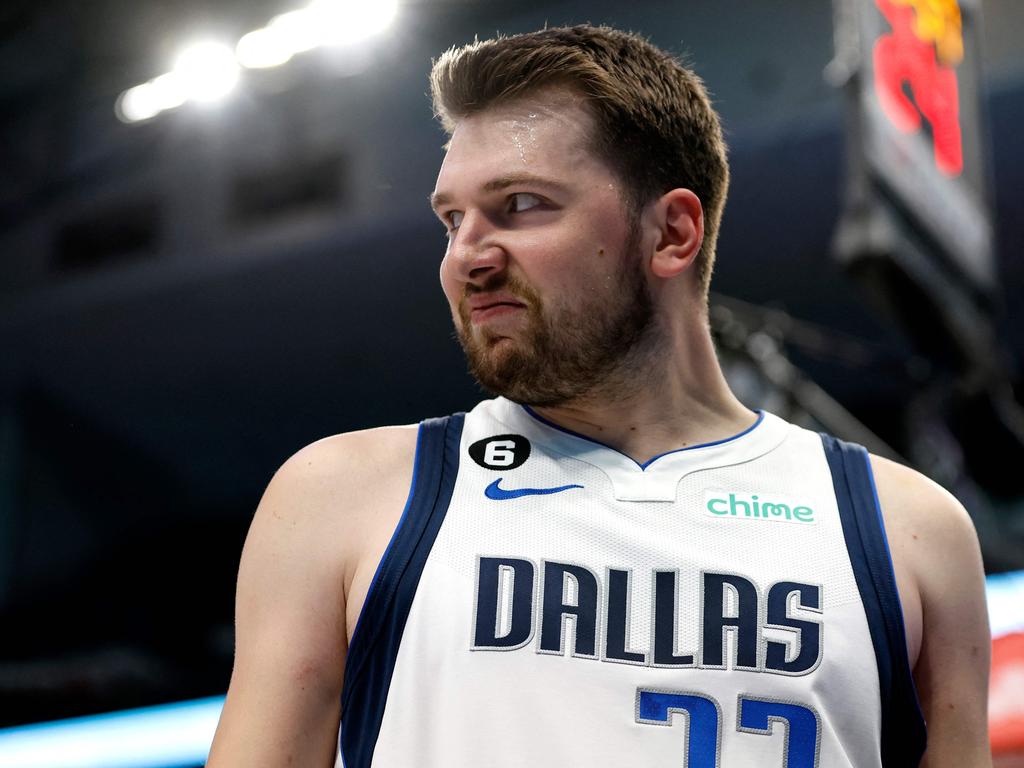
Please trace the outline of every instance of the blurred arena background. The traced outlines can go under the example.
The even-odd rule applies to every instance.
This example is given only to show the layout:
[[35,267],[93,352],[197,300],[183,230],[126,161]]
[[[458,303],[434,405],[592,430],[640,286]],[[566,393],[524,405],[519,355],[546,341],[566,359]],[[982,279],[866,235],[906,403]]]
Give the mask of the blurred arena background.
[[[707,81],[726,125],[733,177],[719,248],[712,321],[728,376],[744,402],[858,442],[917,467],[956,493],[974,516],[990,578],[995,657],[992,691],[993,745],[1005,767],[1024,761],[1024,509],[1024,301],[1024,48],[1024,6],[1017,0],[774,0],[635,0],[416,0],[364,3],[322,0],[307,8],[280,0],[141,0],[125,3],[6,0],[0,14],[0,610],[0,766],[189,766],[202,764],[231,668],[234,577],[250,516],[275,469],[301,446],[332,433],[465,410],[481,397],[466,372],[436,277],[445,238],[425,201],[441,161],[443,137],[426,96],[430,61],[446,48],[482,37],[587,21],[636,30],[688,61]],[[954,71],[953,107],[929,92],[950,82],[899,74],[912,54],[919,72]],[[899,38],[900,25],[912,36],[889,62],[872,56],[882,38]]]

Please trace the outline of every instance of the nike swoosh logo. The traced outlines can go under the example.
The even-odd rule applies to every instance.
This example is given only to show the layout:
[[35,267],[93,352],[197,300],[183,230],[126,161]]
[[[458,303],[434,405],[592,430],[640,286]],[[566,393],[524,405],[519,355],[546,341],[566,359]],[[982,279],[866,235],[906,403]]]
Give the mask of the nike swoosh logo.
[[530,495],[545,495],[557,493],[576,488],[583,488],[583,486],[575,484],[548,488],[533,488],[503,489],[498,486],[502,478],[499,478],[485,488],[485,497],[494,500],[504,500],[517,498]]

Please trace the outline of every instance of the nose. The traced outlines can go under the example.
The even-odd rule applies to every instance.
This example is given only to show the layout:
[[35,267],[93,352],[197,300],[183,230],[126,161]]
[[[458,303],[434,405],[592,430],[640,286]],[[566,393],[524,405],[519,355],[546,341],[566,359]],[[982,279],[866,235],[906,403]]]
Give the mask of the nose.
[[464,215],[459,227],[451,234],[445,258],[445,266],[452,276],[461,283],[466,283],[481,287],[490,282],[507,267],[507,252],[497,241],[497,230],[480,211],[467,211]]

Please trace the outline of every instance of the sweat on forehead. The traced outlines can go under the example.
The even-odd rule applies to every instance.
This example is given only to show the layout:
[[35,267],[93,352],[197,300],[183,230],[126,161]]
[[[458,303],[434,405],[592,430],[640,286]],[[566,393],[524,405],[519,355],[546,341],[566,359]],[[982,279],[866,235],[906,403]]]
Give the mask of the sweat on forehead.
[[593,128],[593,117],[575,101],[561,100],[557,106],[549,100],[540,101],[524,97],[515,103],[480,111],[459,121],[448,144],[431,202],[435,210],[453,203],[469,190],[491,193],[511,186],[527,184],[561,190],[563,194],[573,190],[592,189],[599,186],[614,190],[619,194],[620,180],[601,158],[591,149],[590,132]]
[[477,111],[472,112],[459,119],[451,126],[449,140],[443,147],[447,151],[451,144],[451,139],[458,130],[459,126],[468,121],[501,121],[525,131],[531,131],[540,121],[546,121],[566,127],[578,126],[588,141],[592,139],[595,126],[594,116],[586,105],[586,98],[577,92],[563,86],[554,86],[523,96],[497,102]]
[[600,172],[606,167],[591,149],[589,134],[592,126],[588,114],[572,107],[557,113],[539,106],[534,109],[527,105],[509,110],[490,110],[463,119],[456,127],[444,158],[442,177],[447,180],[452,171],[465,180],[478,174],[502,176],[527,171],[543,176],[561,178],[567,183],[585,168]]

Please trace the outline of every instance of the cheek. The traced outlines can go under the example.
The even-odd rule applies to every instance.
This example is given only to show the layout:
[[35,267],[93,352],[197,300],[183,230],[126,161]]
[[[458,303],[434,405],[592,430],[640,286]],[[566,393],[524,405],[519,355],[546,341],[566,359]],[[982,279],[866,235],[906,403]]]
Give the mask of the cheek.
[[458,301],[461,296],[459,285],[452,272],[447,254],[442,261],[439,270],[439,277],[442,289],[449,304],[454,312],[457,306]]

